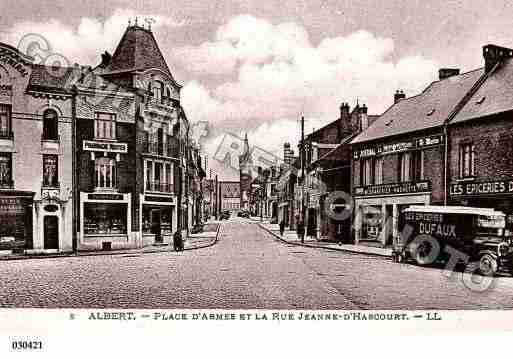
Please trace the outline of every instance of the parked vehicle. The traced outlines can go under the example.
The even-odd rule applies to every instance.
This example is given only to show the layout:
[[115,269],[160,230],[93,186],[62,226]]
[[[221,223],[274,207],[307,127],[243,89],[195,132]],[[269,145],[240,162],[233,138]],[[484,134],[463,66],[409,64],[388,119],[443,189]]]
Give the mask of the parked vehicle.
[[249,218],[250,216],[249,212],[245,210],[241,212],[241,217],[245,218]]
[[453,206],[411,206],[402,211],[399,220],[399,235],[394,242],[394,259],[400,262],[411,258],[419,265],[428,265],[440,260],[446,261],[455,250],[468,257],[469,261],[478,261],[480,272],[484,275],[494,275],[498,270],[503,268],[511,272],[513,268],[513,245],[510,231],[506,230],[505,213],[491,209]]

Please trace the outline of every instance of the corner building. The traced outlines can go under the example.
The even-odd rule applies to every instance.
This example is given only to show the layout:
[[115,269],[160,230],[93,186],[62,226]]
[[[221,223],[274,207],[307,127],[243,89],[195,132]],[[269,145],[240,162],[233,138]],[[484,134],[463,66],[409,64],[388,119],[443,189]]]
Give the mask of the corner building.
[[181,160],[190,147],[188,141],[189,124],[180,103],[180,86],[174,79],[164,59],[151,30],[135,25],[127,28],[113,55],[104,52],[100,65],[86,73],[83,80],[95,88],[80,88],[77,115],[77,142],[80,146],[76,160],[80,176],[79,205],[79,249],[132,248],[155,244],[170,244],[175,231],[188,225],[188,202],[179,200],[181,195],[185,199],[186,162]]

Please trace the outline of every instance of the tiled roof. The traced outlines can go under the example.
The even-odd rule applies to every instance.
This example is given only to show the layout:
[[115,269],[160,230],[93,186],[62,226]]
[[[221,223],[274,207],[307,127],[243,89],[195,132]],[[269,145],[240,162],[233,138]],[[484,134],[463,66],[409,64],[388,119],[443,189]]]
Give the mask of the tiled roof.
[[513,59],[506,60],[493,71],[488,76],[484,82],[470,98],[450,123],[459,123],[464,121],[486,116],[503,112],[513,110]]
[[145,70],[153,68],[159,69],[172,76],[165,60],[151,31],[138,26],[130,26],[126,30],[115,51],[110,62],[103,73],[122,72],[128,72],[136,70]]
[[400,101],[393,105],[374,122],[369,128],[354,139],[352,143],[359,143],[435,127],[441,126],[461,100],[484,73],[484,68],[480,68],[463,74],[450,77],[446,79],[433,82],[420,94]]
[[29,90],[46,89],[62,92],[66,92],[69,88],[72,82],[73,68],[69,67],[54,67],[42,65],[32,65],[32,70],[30,75],[28,87]]

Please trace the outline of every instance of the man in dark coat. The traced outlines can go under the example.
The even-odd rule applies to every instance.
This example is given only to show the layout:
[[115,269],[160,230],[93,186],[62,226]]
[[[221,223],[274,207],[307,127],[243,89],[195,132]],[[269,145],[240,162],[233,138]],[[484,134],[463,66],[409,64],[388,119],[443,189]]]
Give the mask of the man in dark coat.
[[285,227],[285,223],[283,219],[281,222],[280,220],[279,227],[280,231],[280,235],[283,236],[284,231]]
[[305,230],[305,226],[303,221],[301,218],[297,224],[297,233],[298,237],[301,241],[301,243],[304,243]]

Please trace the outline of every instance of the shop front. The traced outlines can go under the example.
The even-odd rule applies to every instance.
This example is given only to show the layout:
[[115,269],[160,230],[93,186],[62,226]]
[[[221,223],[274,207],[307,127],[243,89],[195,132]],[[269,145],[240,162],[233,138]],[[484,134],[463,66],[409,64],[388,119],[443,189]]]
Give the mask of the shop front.
[[354,191],[354,228],[355,244],[361,244],[368,242],[378,243],[383,246],[389,246],[393,244],[393,239],[399,235],[398,230],[398,221],[401,211],[411,205],[429,205],[431,200],[431,185],[430,181],[421,181],[417,182],[409,182],[392,184],[374,185],[363,187],[356,187]]
[[172,243],[173,234],[177,228],[177,222],[175,206],[176,206],[176,201],[174,197],[159,196],[153,195],[141,195],[141,199],[140,201],[142,209],[141,211],[142,215],[141,222],[142,244],[144,246],[164,244],[168,244]]
[[116,249],[133,248],[137,245],[132,235],[130,223],[131,223],[131,194],[127,193],[88,193],[80,192],[80,236],[78,250],[105,250]]
[[492,208],[506,214],[506,225],[509,230],[513,232],[513,178],[499,180],[495,179],[475,181],[476,180],[468,180],[453,182],[450,185],[450,205],[457,205],[481,208]]
[[5,191],[0,191],[0,251],[5,251],[22,252],[33,247],[33,192],[29,192],[10,190]]

